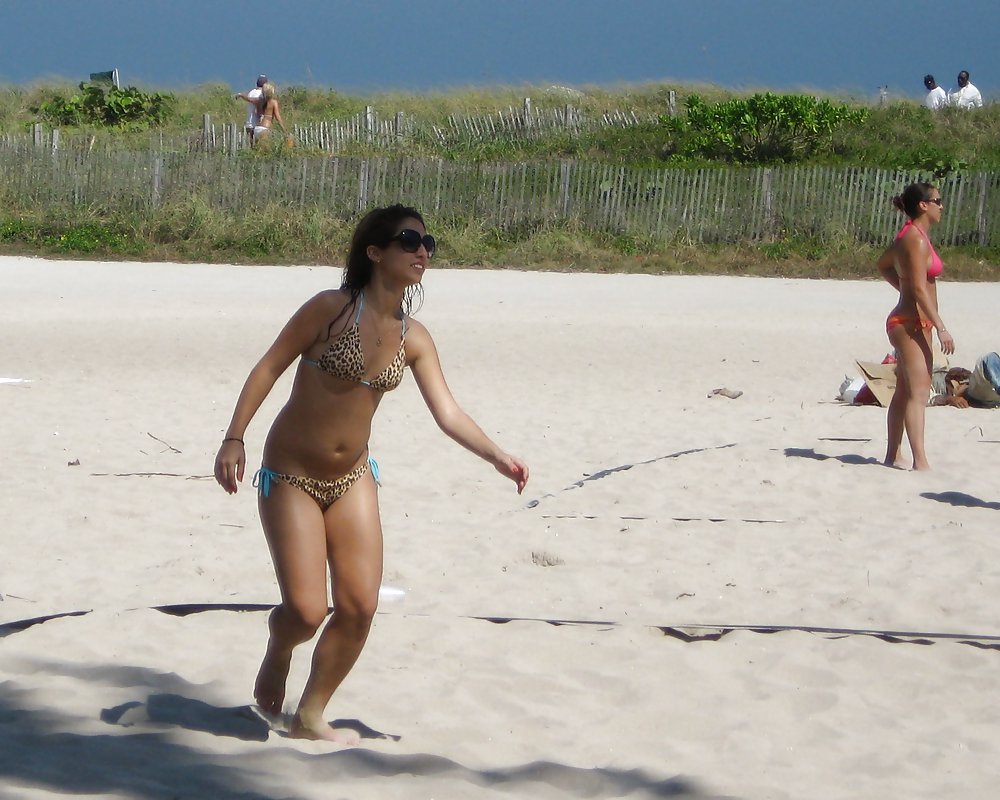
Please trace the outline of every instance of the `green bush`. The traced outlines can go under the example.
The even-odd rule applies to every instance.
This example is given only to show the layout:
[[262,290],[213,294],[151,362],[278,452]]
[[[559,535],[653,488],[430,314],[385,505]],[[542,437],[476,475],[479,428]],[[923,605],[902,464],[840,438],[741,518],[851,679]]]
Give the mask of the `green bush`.
[[43,237],[42,242],[60,252],[90,254],[98,251],[119,252],[128,250],[128,237],[115,227],[99,222],[89,222],[70,226],[58,233],[53,233]]
[[40,119],[53,127],[91,125],[123,128],[150,127],[160,125],[169,117],[174,99],[172,95],[159,93],[145,93],[134,87],[123,88],[110,87],[106,92],[104,86],[80,82],[79,93],[67,98],[57,94],[50,99],[30,108]]
[[11,242],[30,242],[33,238],[34,230],[32,226],[20,219],[9,218],[0,221],[0,241]]
[[709,104],[696,95],[691,95],[686,102],[687,118],[661,118],[665,129],[671,132],[676,141],[675,151],[678,155],[741,164],[766,164],[802,162],[831,149],[834,131],[842,126],[857,126],[864,122],[868,114],[867,109],[850,107],[803,95],[781,95],[766,93]]

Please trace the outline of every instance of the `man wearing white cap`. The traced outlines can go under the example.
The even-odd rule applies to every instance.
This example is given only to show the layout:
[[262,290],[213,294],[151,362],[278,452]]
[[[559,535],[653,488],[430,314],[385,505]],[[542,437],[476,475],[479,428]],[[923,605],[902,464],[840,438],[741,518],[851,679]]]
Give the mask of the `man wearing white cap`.
[[245,131],[247,137],[252,147],[254,142],[254,130],[259,121],[260,113],[260,104],[262,97],[262,87],[267,83],[268,79],[266,75],[260,74],[257,79],[255,88],[246,93],[237,93],[235,97],[245,100],[249,105],[247,119],[245,125]]

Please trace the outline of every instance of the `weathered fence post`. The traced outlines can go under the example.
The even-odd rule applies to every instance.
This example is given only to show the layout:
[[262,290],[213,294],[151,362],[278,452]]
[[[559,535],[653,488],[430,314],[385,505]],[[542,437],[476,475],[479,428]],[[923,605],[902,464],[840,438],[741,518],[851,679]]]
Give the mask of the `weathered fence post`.
[[365,111],[364,126],[368,142],[371,143],[374,137],[374,132],[376,125],[376,119],[374,110],[372,106],[366,106]]
[[667,105],[668,109],[668,114],[671,118],[675,118],[677,113],[676,104],[676,90],[669,90],[668,95],[668,101]]
[[159,207],[161,201],[163,160],[162,156],[154,157],[152,175],[152,191],[151,200],[153,208]]
[[359,182],[358,205],[359,210],[364,210],[368,204],[368,183],[369,179],[368,170],[368,161],[363,159],[360,163]]
[[523,104],[523,126],[526,128],[531,127],[532,119],[532,103],[530,97],[525,97]]
[[207,151],[209,146],[211,130],[211,121],[210,114],[206,113],[203,116],[202,140],[203,146]]
[[762,181],[761,185],[763,213],[762,225],[761,233],[770,236],[772,224],[773,196],[772,186],[773,176],[772,168],[764,168],[762,174]]
[[44,129],[41,123],[35,123],[32,125],[33,145],[40,148],[43,144]]
[[404,127],[404,112],[399,111],[395,113],[394,122],[394,135],[396,139],[402,139]]
[[59,167],[58,153],[60,142],[60,134],[59,129],[53,129],[52,134],[51,147],[50,156],[54,170],[58,171]]
[[230,155],[234,155],[238,150],[240,146],[240,127],[231,123],[227,123],[226,128],[226,138],[228,142],[228,150]]
[[560,166],[560,198],[559,205],[561,214],[564,219],[568,218],[570,205],[570,183],[571,165],[569,161],[563,161]]
[[434,208],[435,212],[439,212],[441,207],[441,194],[443,171],[443,159],[437,159],[437,170]]
[[977,214],[978,242],[980,246],[986,246],[989,242],[989,237],[988,224],[986,212],[988,191],[988,177],[986,172],[979,173],[980,190]]

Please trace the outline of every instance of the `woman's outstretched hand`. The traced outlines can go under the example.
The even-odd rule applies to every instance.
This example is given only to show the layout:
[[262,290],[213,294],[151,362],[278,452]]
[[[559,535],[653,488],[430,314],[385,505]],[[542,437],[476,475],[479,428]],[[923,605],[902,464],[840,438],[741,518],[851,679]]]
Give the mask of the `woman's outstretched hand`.
[[246,460],[245,449],[243,443],[236,440],[223,441],[216,457],[214,471],[215,477],[220,486],[230,494],[237,493],[238,483],[243,481]]
[[495,464],[496,471],[514,481],[517,487],[518,494],[522,493],[528,481],[529,475],[529,471],[527,465],[519,459],[515,457],[505,453],[499,459]]

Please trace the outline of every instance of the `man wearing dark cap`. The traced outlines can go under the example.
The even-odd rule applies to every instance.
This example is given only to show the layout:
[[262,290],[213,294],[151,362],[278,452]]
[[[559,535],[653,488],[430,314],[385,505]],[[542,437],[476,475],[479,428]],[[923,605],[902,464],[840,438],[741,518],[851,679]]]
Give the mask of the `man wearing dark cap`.
[[260,115],[260,103],[262,99],[262,87],[267,83],[268,79],[266,75],[260,74],[257,79],[255,88],[246,93],[237,93],[236,97],[244,100],[249,104],[248,115],[245,125],[245,130],[247,138],[251,146],[253,146],[254,140],[254,130],[258,122]]
[[943,88],[937,85],[933,75],[927,74],[924,78],[924,84],[927,90],[924,102],[925,106],[932,110],[938,109],[948,104],[947,94]]

